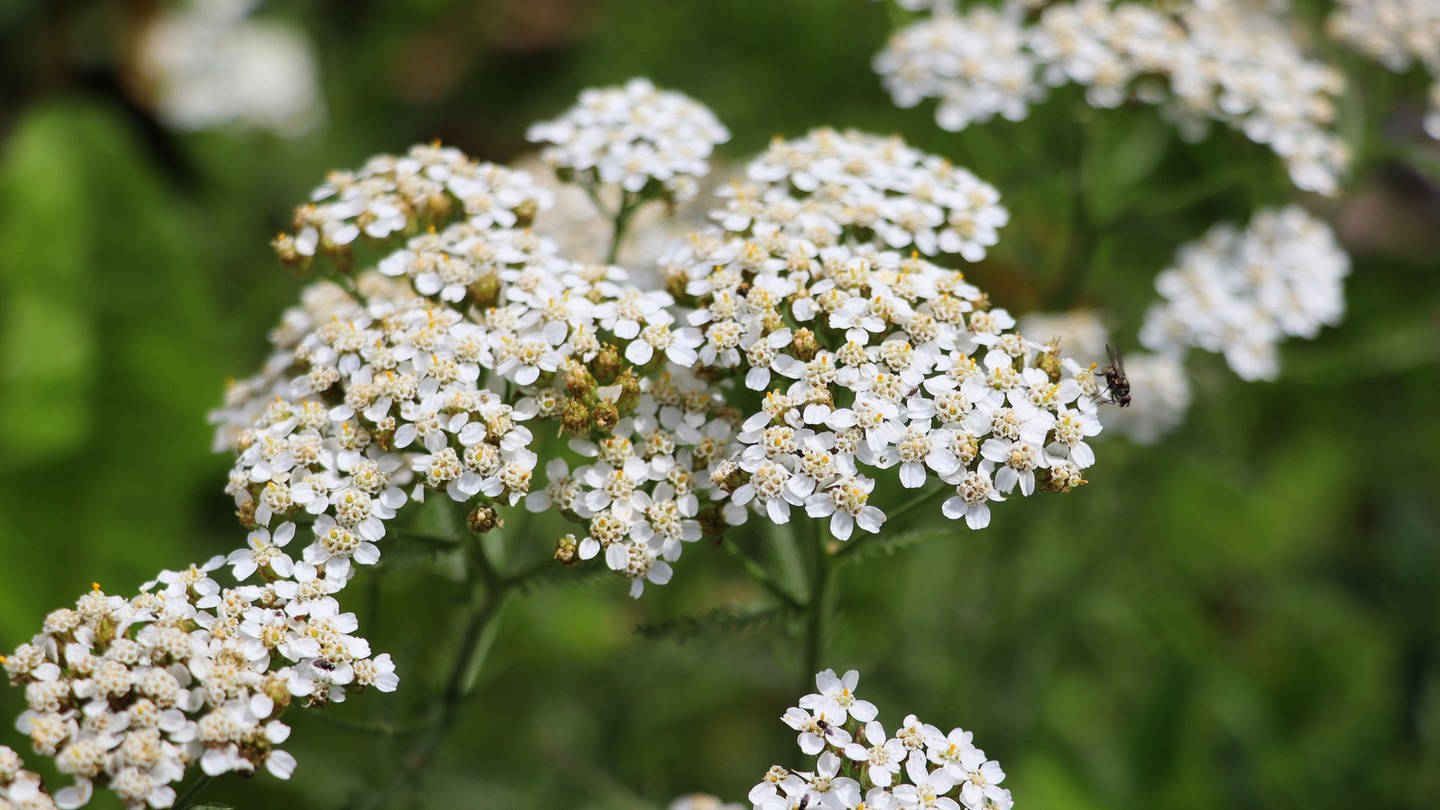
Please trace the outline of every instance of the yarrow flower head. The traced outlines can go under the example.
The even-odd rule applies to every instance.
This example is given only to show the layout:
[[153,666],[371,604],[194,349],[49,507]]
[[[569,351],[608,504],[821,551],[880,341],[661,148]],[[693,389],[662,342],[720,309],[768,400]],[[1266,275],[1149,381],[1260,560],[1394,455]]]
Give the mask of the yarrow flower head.
[[[24,687],[28,707],[16,724],[38,753],[54,758],[56,768],[74,783],[53,792],[53,805],[35,777],[18,771],[18,757],[0,747],[0,796],[14,806],[76,808],[89,802],[96,787],[108,789],[128,808],[170,807],[176,799],[175,786],[195,763],[210,777],[228,772],[253,773],[262,766],[277,778],[290,778],[296,759],[281,748],[291,730],[279,718],[291,703],[318,705],[343,701],[351,692],[370,687],[391,692],[399,685],[389,655],[373,655],[352,614],[342,612],[333,595],[344,583],[306,564],[283,564],[257,550],[245,564],[265,572],[261,583],[224,583],[215,577],[226,561],[219,557],[184,570],[163,572],[131,599],[107,594],[97,585],[71,608],[47,615],[43,630],[2,661],[10,683]],[[252,536],[257,548],[278,548]]]
[[[1008,810],[1014,806],[1010,791],[1000,786],[1006,777],[1002,767],[974,745],[971,733],[957,727],[946,732],[909,714],[891,735],[875,718],[875,706],[853,698],[859,675],[853,670],[838,678],[831,669],[817,674],[817,693],[805,696],[781,718],[785,724],[800,732],[797,741],[803,755],[814,758],[808,769],[773,765],[747,796],[754,810],[793,810],[807,808],[889,810],[893,808],[941,808],[948,810]],[[865,705],[863,712],[848,711],[837,699],[838,690],[854,706]]]
[[1279,373],[1277,344],[1286,336],[1313,338],[1322,326],[1338,324],[1344,312],[1343,281],[1349,270],[1349,261],[1329,226],[1296,206],[1259,212],[1243,230],[1227,224],[1216,225],[1200,240],[1180,248],[1174,266],[1160,273],[1155,282],[1163,301],[1148,311],[1140,340],[1151,350],[1161,351],[1193,347],[1224,354],[1231,368],[1245,380],[1272,379]]
[[1424,120],[1424,128],[1431,138],[1440,139],[1440,5],[1430,0],[1341,0],[1326,22],[1330,34],[1359,52],[1379,62],[1389,70],[1402,74],[1418,63],[1429,75],[1432,83],[1428,96],[1429,108]]
[[980,529],[989,523],[989,502],[1011,492],[1066,491],[1083,482],[1078,472],[1095,461],[1085,439],[1100,431],[1095,415],[1098,387],[1092,372],[1013,332],[1014,318],[990,304],[959,272],[866,244],[822,247],[759,225],[749,240],[716,232],[698,235],[691,247],[669,261],[673,289],[683,289],[695,309],[688,320],[705,331],[698,361],[710,376],[730,370],[761,398],[744,418],[736,437],[741,449],[716,475],[731,496],[724,517],[733,524],[744,521],[748,509],[783,524],[796,508],[828,523],[832,536],[846,541],[856,529],[877,533],[886,517],[872,501],[877,470],[895,469],[902,488],[920,488],[936,478],[973,502],[959,512],[947,505],[944,513]]
[[911,147],[898,137],[881,137],[858,132],[819,129],[798,140],[778,139],[747,168],[746,181],[719,191],[727,200],[726,209],[714,215],[725,231],[738,234],[763,233],[776,230],[821,248],[848,241],[873,241],[891,249],[913,249],[926,256],[957,255],[971,262],[979,261],[998,240],[998,230],[1008,222],[1008,211],[1000,204],[997,190],[965,169]]
[[1000,11],[980,5],[960,15],[940,14],[897,31],[874,65],[898,106],[911,107],[928,98],[938,99],[937,124],[956,131],[999,114],[1014,121],[1024,118],[1029,106],[1044,96],[1044,88],[1073,83],[1085,87],[1087,102],[1098,108],[1113,108],[1130,99],[1163,105],[1165,115],[1179,124],[1182,135],[1201,137],[1210,121],[1222,122],[1272,150],[1286,163],[1293,181],[1300,189],[1333,195],[1350,159],[1348,147],[1330,127],[1344,79],[1338,71],[1308,57],[1280,12],[1245,3],[1184,2],[1164,11],[1142,5],[1108,0],[1047,4],[1033,22],[1025,22],[1032,3],[1008,2]]
[[136,50],[136,78],[141,94],[150,101],[163,123],[181,130],[197,130],[228,126],[267,131],[290,137],[302,134],[320,122],[323,107],[313,46],[300,30],[281,21],[250,17],[254,0],[192,0],[157,15],[142,32]]
[[617,186],[634,195],[653,189],[655,194],[679,202],[695,197],[699,179],[709,172],[709,159],[715,146],[728,140],[730,134],[707,107],[680,93],[657,89],[648,79],[636,78],[619,87],[584,90],[577,105],[555,120],[532,125],[527,136],[532,141],[548,144],[541,152],[541,159],[563,175],[596,185]]

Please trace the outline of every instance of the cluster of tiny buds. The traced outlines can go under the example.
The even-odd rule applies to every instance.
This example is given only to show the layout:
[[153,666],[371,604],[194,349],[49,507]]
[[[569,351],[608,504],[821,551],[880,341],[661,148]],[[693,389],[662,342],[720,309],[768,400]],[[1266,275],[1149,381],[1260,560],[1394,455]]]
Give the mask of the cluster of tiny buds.
[[830,669],[816,675],[816,692],[805,696],[780,719],[797,733],[797,744],[804,755],[815,758],[813,765],[803,770],[774,765],[748,795],[754,810],[794,810],[814,807],[829,810],[907,810],[912,807],[945,810],[1009,810],[1014,804],[1009,791],[999,785],[1006,779],[1001,766],[973,744],[973,734],[958,727],[946,732],[909,714],[892,734],[877,720],[878,708],[856,696],[859,675],[854,669],[839,677]]
[[1111,0],[1081,0],[1047,5],[1036,15],[1032,4],[1010,0],[999,9],[978,5],[962,14],[940,13],[897,31],[873,65],[899,106],[911,107],[930,97],[938,100],[937,124],[954,131],[999,115],[1021,121],[1048,88],[1071,83],[1083,86],[1090,105],[1110,109],[1132,99],[1159,105],[1187,137],[1201,137],[1211,120],[1227,124],[1271,149],[1285,161],[1295,185],[1305,190],[1334,195],[1350,159],[1348,147],[1331,128],[1343,79],[1338,71],[1308,57],[1279,11],[1245,3],[1181,2],[1160,8]]
[[[281,746],[291,730],[280,718],[293,703],[320,705],[343,701],[350,692],[369,687],[392,692],[399,683],[389,655],[372,656],[368,641],[356,635],[355,615],[341,612],[333,594],[339,586],[313,567],[290,561],[281,550],[288,537],[271,538],[263,531],[252,535],[251,549],[178,571],[164,571],[131,599],[107,594],[97,584],[70,608],[54,611],[45,618],[42,632],[1,660],[11,684],[24,687],[27,707],[15,726],[74,783],[51,793],[55,806],[67,810],[88,804],[96,786],[109,789],[126,808],[170,807],[177,797],[174,787],[196,763],[210,777],[229,772],[252,773],[262,766],[276,777],[289,778],[297,763]],[[5,751],[0,751],[0,784],[16,807],[46,807],[47,799],[25,804],[25,791],[37,797],[38,782],[7,775]],[[211,574],[230,562],[237,581],[224,587]],[[244,584],[259,571],[258,583]]]

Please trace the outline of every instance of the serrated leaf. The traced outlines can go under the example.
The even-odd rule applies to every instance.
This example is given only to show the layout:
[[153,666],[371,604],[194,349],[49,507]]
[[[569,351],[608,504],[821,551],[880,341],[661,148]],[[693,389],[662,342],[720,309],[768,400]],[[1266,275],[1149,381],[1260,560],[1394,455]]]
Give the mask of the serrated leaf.
[[783,607],[756,607],[740,608],[728,606],[711,610],[704,613],[658,622],[637,625],[635,633],[646,639],[670,639],[682,642],[699,638],[706,638],[745,632],[765,627],[786,617],[791,611]]

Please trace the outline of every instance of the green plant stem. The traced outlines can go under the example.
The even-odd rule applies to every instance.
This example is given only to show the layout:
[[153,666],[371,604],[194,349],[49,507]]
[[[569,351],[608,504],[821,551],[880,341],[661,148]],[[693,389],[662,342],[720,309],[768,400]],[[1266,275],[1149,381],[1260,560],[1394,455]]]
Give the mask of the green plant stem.
[[619,208],[615,215],[612,236],[605,262],[612,265],[616,262],[623,239],[632,217],[639,206],[639,196],[623,189]]
[[202,773],[199,779],[195,782],[178,798],[173,806],[175,810],[186,810],[194,805],[197,800],[200,793],[213,781],[214,777]]
[[801,693],[808,691],[819,665],[823,647],[824,617],[830,579],[831,555],[824,547],[826,532],[822,520],[812,521],[814,528],[814,540],[813,544],[814,562],[810,591],[805,607],[804,659],[801,675]]
[[739,565],[744,572],[753,580],[790,608],[798,610],[803,608],[802,603],[785,589],[757,562],[743,551],[737,544],[726,539],[722,539],[719,544],[723,552]]
[[460,707],[472,693],[476,677],[488,650],[487,633],[510,594],[520,585],[533,569],[508,578],[499,574],[484,552],[482,538],[474,538],[468,548],[470,601],[475,604],[464,629],[432,724],[421,732],[420,737],[407,755],[402,774],[367,807],[379,808],[406,785],[418,784],[457,720]]

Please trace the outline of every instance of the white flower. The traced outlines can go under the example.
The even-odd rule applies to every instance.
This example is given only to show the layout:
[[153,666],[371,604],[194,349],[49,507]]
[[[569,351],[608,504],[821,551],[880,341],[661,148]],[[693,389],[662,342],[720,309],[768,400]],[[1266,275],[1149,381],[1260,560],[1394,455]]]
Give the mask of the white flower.
[[588,174],[599,183],[618,185],[629,193],[639,193],[653,182],[675,199],[684,201],[694,196],[697,179],[709,173],[708,158],[715,146],[728,140],[729,133],[706,107],[678,92],[658,90],[648,79],[634,78],[621,87],[590,89],[582,92],[578,103],[557,120],[533,125],[528,132],[529,140],[549,144],[541,151],[541,159],[556,169]]
[[848,744],[843,751],[849,759],[863,763],[866,777],[875,785],[882,787],[889,787],[905,761],[905,750],[903,744],[897,739],[887,737],[882,726],[878,722],[872,721],[865,724],[858,739],[864,741]]
[[816,675],[816,687],[819,693],[802,697],[799,703],[800,707],[812,711],[818,708],[827,708],[831,714],[839,718],[838,722],[843,725],[849,716],[863,723],[874,721],[877,711],[873,703],[856,698],[854,692],[858,685],[859,673],[855,670],[849,670],[841,677],[837,677],[833,670],[827,669]]
[[994,487],[986,473],[977,470],[966,475],[956,486],[956,495],[949,498],[942,504],[942,511],[945,516],[952,519],[964,519],[968,527],[976,530],[982,529],[989,525],[990,517],[989,501],[1000,501],[1005,499]]
[[243,581],[261,568],[269,568],[277,577],[288,578],[293,570],[293,560],[281,550],[292,540],[295,533],[295,525],[287,521],[275,530],[273,537],[269,530],[262,528],[252,531],[248,536],[249,548],[236,550],[226,560],[232,567],[232,574],[236,580]]

